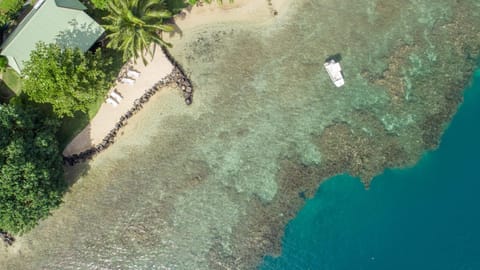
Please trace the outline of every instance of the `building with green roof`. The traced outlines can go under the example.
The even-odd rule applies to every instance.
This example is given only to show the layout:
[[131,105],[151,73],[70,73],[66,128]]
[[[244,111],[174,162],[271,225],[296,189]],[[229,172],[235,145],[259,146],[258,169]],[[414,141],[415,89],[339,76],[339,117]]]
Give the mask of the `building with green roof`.
[[29,60],[31,51],[35,50],[37,43],[41,41],[45,43],[55,43],[63,47],[77,47],[86,52],[100,37],[105,32],[103,28],[84,12],[86,8],[82,3],[77,0],[39,0],[32,9],[9,36],[1,46],[1,50],[0,54],[7,57],[9,65],[20,74],[24,66],[24,62]]

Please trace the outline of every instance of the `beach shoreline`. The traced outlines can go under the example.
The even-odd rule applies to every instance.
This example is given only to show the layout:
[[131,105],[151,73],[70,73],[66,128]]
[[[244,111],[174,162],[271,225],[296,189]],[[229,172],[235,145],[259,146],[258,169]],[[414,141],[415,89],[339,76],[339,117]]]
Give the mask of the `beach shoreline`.
[[[108,138],[111,132],[121,120],[121,117],[129,113],[130,109],[135,108],[135,101],[142,97],[147,91],[155,86],[170,75],[174,69],[174,65],[160,49],[156,48],[155,54],[148,64],[144,65],[141,61],[132,65],[130,69],[139,72],[140,76],[132,85],[125,83],[118,82],[108,91],[119,93],[122,98],[118,105],[114,107],[110,104],[104,102],[98,112],[86,127],[70,141],[63,151],[64,157],[78,157],[79,154],[86,153],[100,145]],[[174,44],[176,40],[182,39],[184,31],[191,31],[195,28],[218,23],[230,23],[236,21],[243,23],[266,23],[271,22],[273,18],[285,13],[287,8],[288,2],[285,0],[260,1],[238,0],[231,3],[225,3],[221,5],[215,4],[205,4],[185,9],[179,14],[175,16],[175,23],[179,31],[175,32],[170,35],[165,35],[165,40]],[[123,74],[119,74],[120,79]]]

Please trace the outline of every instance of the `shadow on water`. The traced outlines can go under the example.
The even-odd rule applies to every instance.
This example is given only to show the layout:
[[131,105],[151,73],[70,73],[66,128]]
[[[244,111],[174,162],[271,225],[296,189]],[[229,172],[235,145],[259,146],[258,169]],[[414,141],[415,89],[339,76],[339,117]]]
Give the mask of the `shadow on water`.
[[[77,113],[76,116],[77,117],[65,119],[62,124],[58,131],[57,135],[59,142],[59,147],[61,152],[65,149],[68,144],[87,126],[89,122],[87,114],[83,113]],[[69,192],[70,188],[82,177],[86,175],[90,169],[89,161],[88,161],[78,163],[72,166],[64,162],[64,180],[67,187],[66,192]],[[87,133],[88,135],[86,139],[90,140],[90,131],[89,127]]]
[[64,176],[65,182],[68,188],[67,189],[67,193],[73,185],[82,177],[88,174],[89,171],[91,167],[90,166],[88,162],[82,162],[84,163],[79,163],[74,166],[64,166]]
[[[77,112],[74,117],[64,119],[60,128],[58,131],[57,135],[59,142],[59,146],[62,152],[70,142],[81,132],[86,128],[87,130],[85,134],[88,134],[84,140],[91,140],[91,132],[88,126],[90,120],[87,113]],[[87,161],[78,163],[73,166],[68,164],[64,164],[64,178],[67,185],[68,189],[72,186],[83,176],[87,174],[90,168],[88,159]]]
[[330,62],[328,61],[335,60],[333,61],[338,62],[342,61],[342,57],[341,53],[339,53],[332,55],[328,56],[325,60],[325,62]]

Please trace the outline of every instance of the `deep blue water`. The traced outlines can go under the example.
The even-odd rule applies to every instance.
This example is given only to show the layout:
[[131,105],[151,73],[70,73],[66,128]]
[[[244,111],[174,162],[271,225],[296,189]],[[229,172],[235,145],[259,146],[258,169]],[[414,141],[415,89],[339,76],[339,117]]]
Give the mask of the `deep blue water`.
[[480,269],[480,69],[475,74],[473,83],[465,92],[465,100],[444,135],[438,150],[426,154],[414,168],[390,170],[375,178],[369,190],[365,190],[359,180],[346,175],[336,176],[321,185],[315,197],[307,202],[296,218],[287,225],[283,242],[282,254],[279,258],[266,257],[260,269],[264,270],[277,269],[315,269],[328,270],[387,269],[391,270],[420,269],[450,270],[455,269]]

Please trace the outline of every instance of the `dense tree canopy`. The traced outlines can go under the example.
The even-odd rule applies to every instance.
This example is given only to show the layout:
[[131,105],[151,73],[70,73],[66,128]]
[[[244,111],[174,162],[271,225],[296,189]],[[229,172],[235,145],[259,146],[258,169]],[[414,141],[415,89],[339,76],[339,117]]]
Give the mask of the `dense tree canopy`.
[[144,63],[148,63],[145,57],[146,54],[153,56],[153,51],[150,47],[152,43],[164,46],[172,46],[160,37],[160,32],[170,32],[174,30],[173,25],[165,24],[165,20],[172,17],[172,13],[166,9],[163,0],[112,0],[108,2],[108,9],[109,15],[104,18],[105,23],[104,27],[108,33],[107,38],[110,39],[107,47],[123,51],[123,60],[125,61],[131,58],[137,59],[141,56]]
[[46,216],[51,208],[60,204],[64,187],[62,161],[55,134],[59,124],[58,119],[46,117],[39,110],[29,106],[9,104],[0,106],[0,228],[13,233],[22,232],[34,226],[38,220]]
[[104,95],[111,82],[105,71],[112,62],[107,59],[103,59],[100,51],[93,53],[90,52],[84,53],[78,49],[67,48],[63,49],[54,44],[50,44],[38,43],[36,50],[31,53],[30,59],[26,64],[22,72],[24,78],[23,92],[28,95],[30,99],[38,103],[49,104],[53,107],[53,111],[61,118],[65,116],[73,116],[76,111],[87,112],[90,105],[96,101],[98,97]]

